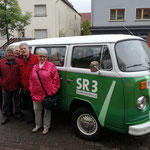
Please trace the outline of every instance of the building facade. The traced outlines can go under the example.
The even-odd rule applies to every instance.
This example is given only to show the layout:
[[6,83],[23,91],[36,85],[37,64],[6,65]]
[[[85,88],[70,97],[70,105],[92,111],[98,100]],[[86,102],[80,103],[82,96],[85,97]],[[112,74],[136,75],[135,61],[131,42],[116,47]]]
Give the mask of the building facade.
[[92,22],[90,30],[92,34],[109,34],[113,33],[132,34],[140,36],[146,40],[150,47],[150,1],[148,0],[132,0],[132,2],[129,0],[112,0],[114,1],[106,0],[94,0],[90,3],[92,3],[91,22]]
[[91,24],[91,13],[80,13],[81,17],[81,26],[85,20],[89,21]]
[[[81,17],[80,15],[67,0],[22,0],[18,0],[19,5],[23,13],[27,12],[27,11],[32,13],[31,22],[31,24],[25,27],[24,30],[20,31],[16,31],[14,34],[14,38],[33,38],[37,39],[46,38],[56,37],[67,36],[76,36],[81,34],[80,23],[81,25]],[[2,43],[6,42],[5,38],[0,37],[1,43]]]

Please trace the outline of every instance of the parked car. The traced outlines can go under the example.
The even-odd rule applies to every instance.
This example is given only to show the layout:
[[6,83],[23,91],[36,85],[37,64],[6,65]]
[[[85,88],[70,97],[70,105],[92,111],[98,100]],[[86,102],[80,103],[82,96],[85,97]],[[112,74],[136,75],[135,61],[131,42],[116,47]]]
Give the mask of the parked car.
[[1,49],[0,50],[0,59],[4,58],[5,56],[5,50]]

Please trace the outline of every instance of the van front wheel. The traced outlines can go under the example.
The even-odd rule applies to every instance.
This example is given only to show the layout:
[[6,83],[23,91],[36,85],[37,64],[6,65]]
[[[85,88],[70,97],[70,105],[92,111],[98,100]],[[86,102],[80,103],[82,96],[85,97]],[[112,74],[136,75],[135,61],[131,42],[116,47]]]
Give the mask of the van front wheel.
[[100,128],[101,128],[97,119],[95,115],[91,109],[87,107],[81,107],[79,108],[73,113],[72,118],[72,123],[76,133],[82,138],[86,139],[87,140],[94,140],[98,138],[100,133]]

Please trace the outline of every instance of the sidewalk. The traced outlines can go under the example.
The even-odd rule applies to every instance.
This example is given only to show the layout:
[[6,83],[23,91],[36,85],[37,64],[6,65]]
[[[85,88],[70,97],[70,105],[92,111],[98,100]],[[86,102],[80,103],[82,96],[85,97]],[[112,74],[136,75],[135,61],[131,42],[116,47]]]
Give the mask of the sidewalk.
[[[47,135],[43,135],[41,130],[37,133],[32,133],[33,124],[28,124],[27,125],[25,121],[19,121],[12,117],[8,123],[4,125],[0,125],[0,150],[50,150],[75,150],[82,149],[91,150],[84,145],[86,141],[78,138],[73,131],[70,121],[70,120],[69,116],[65,113],[61,112],[53,112],[52,117],[52,121],[51,128],[48,134]],[[0,121],[1,119],[1,113],[0,115]]]
[[[18,121],[14,118],[10,118],[12,119],[5,125],[0,125],[0,150],[149,150],[150,148],[150,134],[139,137],[135,137],[128,135],[121,134],[106,130],[103,134],[98,141],[94,142],[84,140],[77,137],[72,128],[69,115],[66,113],[58,111],[54,111],[52,115],[52,125],[50,130],[48,134],[46,135],[42,135],[42,130],[37,133],[32,133],[33,124],[28,124],[27,125],[25,121]],[[0,115],[0,121],[1,119],[1,113]]]

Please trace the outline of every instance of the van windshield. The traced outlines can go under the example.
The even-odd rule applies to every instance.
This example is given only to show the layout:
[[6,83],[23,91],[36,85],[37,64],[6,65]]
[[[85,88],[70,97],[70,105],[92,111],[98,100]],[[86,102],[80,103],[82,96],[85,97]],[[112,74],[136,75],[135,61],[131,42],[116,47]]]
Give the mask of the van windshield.
[[150,49],[147,44],[147,43],[141,40],[130,40],[128,41],[122,41],[117,43],[115,48],[116,52],[117,62],[118,60],[118,65],[121,71],[126,72],[142,71],[146,70],[150,70]]

